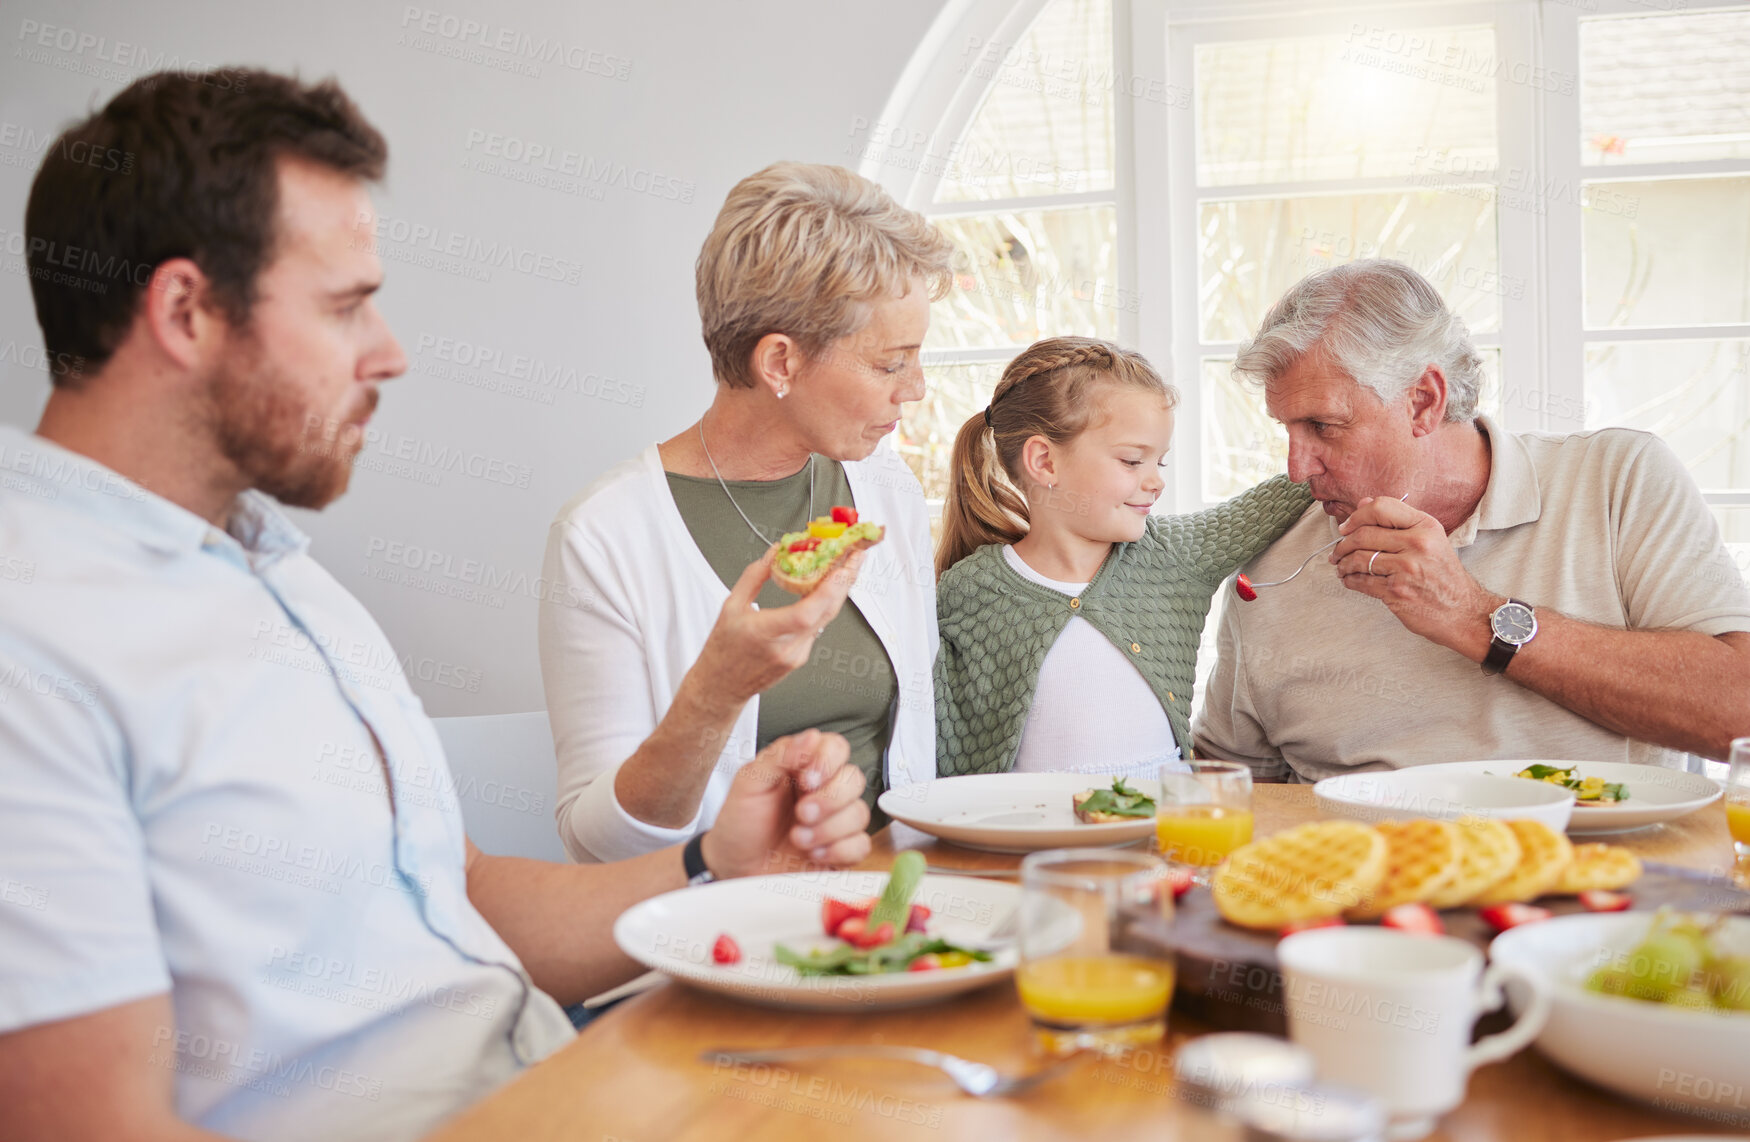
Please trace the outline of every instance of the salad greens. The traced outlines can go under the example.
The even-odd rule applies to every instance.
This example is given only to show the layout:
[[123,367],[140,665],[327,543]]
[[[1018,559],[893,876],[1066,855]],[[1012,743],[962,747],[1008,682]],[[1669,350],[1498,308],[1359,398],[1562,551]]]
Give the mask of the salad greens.
[[1077,807],[1084,813],[1104,813],[1127,817],[1152,817],[1156,811],[1155,801],[1147,795],[1129,787],[1123,778],[1115,778],[1111,788],[1097,790]]
[[915,850],[906,850],[896,857],[890,870],[890,878],[876,905],[869,914],[868,925],[871,930],[878,930],[882,923],[892,923],[896,932],[902,932],[906,926],[912,899],[921,881],[926,865],[923,855]]
[[1597,777],[1578,777],[1573,766],[1565,768],[1537,763],[1523,769],[1514,776],[1562,786],[1575,792],[1577,800],[1584,803],[1614,803],[1626,801],[1629,795],[1625,784],[1609,782]]
[[[968,961],[986,962],[992,958],[988,953],[959,947],[944,939],[912,931],[866,951],[847,943],[830,950],[799,954],[781,945],[775,947],[775,959],[790,966],[805,976],[848,975],[867,975],[908,971],[921,956],[966,956]],[[938,966],[959,966],[956,962]]]
[[[924,873],[925,861],[921,853],[909,849],[895,858],[885,890],[864,917],[856,906],[828,899],[822,903],[826,934],[844,939],[838,947],[798,953],[780,944],[774,948],[775,958],[804,976],[867,975],[963,966],[972,962],[988,962],[992,957],[984,951],[963,948],[922,931],[922,923],[912,924],[914,909],[912,902]],[[918,913],[927,918],[928,910],[918,906]]]

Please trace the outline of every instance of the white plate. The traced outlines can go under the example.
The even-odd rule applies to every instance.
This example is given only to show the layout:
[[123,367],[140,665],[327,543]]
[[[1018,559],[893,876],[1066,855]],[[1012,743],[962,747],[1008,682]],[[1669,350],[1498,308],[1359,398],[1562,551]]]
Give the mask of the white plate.
[[[1632,951],[1649,929],[1652,917],[1642,911],[1611,914],[1577,914],[1515,927],[1496,938],[1489,949],[1491,960],[1515,964],[1544,978],[1552,993],[1552,1014],[1536,1041],[1539,1050],[1562,1068],[1610,1090],[1672,1110],[1695,1110],[1713,1119],[1712,1126],[1750,1130],[1750,1013],[1690,1011],[1633,999],[1592,993],[1580,986],[1592,969]],[[1750,951],[1750,917],[1732,917],[1720,935],[1734,952]],[[1517,1013],[1526,997],[1510,984],[1507,997]]]
[[[838,945],[821,928],[821,901],[826,896],[855,901],[879,894],[888,881],[885,872],[827,871],[734,879],[673,892],[641,902],[622,914],[614,925],[614,938],[621,949],[640,963],[695,986],[766,1006],[823,1010],[865,1010],[912,1005],[980,987],[1011,976],[1018,954],[1014,944],[993,954],[993,961],[955,968],[860,977],[805,977],[774,959],[773,946],[780,943],[797,952]],[[963,877],[924,876],[914,901],[932,909],[928,932],[959,943],[980,938],[1002,923],[1021,900],[1018,885]],[[712,944],[725,932],[741,947],[741,962],[719,966],[711,960]]]
[[1722,796],[1722,787],[1710,778],[1680,770],[1618,762],[1561,761],[1536,759],[1454,763],[1424,767],[1420,770],[1448,769],[1457,772],[1503,774],[1509,777],[1534,763],[1574,769],[1579,777],[1595,776],[1625,784],[1630,796],[1625,803],[1592,807],[1578,801],[1566,830],[1573,835],[1586,835],[1622,832],[1674,820],[1708,806]]
[[[1059,848],[1106,847],[1128,844],[1154,835],[1154,816],[1116,824],[1081,824],[1074,818],[1071,796],[1087,789],[1110,788],[1112,776],[1071,773],[1007,773],[948,777],[887,790],[878,798],[878,806],[894,819],[955,844],[988,851],[1022,853]],[[1158,780],[1129,780],[1129,786],[1154,798],[1159,792]]]
[[1313,788],[1316,802],[1325,813],[1367,821],[1419,818],[1454,819],[1464,816],[1538,820],[1557,832],[1567,828],[1575,799],[1572,792],[1558,786],[1471,771],[1461,765],[1439,764],[1388,771],[1347,774],[1318,781]]

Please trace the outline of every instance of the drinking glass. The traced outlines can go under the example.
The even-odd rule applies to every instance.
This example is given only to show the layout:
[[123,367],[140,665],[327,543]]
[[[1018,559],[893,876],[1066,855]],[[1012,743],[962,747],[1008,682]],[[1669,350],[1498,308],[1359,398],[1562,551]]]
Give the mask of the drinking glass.
[[1731,745],[1730,764],[1725,793],[1725,805],[1729,830],[1734,842],[1735,853],[1742,860],[1750,859],[1750,737],[1734,739]]
[[1221,863],[1233,850],[1251,841],[1253,832],[1252,775],[1248,766],[1231,762],[1191,760],[1189,774],[1174,767],[1163,766],[1160,773],[1161,793],[1157,801],[1156,832],[1160,852],[1167,860],[1205,871]]
[[1174,984],[1173,952],[1167,941],[1174,908],[1168,866],[1153,853],[1087,848],[1033,853],[1023,859],[1017,988],[1023,1005],[1031,1016],[1038,1045],[1048,1054],[1064,1054],[1081,1049],[1118,1051],[1159,1041],[1166,1032],[1166,1012]]

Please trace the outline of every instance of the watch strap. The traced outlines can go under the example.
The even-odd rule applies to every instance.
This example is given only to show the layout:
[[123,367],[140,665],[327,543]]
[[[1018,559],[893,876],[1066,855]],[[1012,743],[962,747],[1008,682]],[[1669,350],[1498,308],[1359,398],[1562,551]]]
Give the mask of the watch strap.
[[707,866],[702,853],[703,832],[690,839],[683,848],[683,866],[689,887],[713,882],[717,878]]
[[[1494,634],[1491,615],[1491,641],[1490,646],[1481,665],[1485,674],[1496,675],[1503,674],[1521,645],[1509,642]],[[1507,605],[1516,604],[1529,608],[1529,604],[1517,599],[1509,598]]]

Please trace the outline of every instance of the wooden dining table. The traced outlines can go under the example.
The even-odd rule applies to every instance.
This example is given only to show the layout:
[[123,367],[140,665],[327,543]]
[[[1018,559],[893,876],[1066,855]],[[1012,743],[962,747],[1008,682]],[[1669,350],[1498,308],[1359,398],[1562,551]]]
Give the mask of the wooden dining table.
[[[1240,1129],[1175,1094],[1171,1059],[1179,1044],[1210,1029],[1175,1014],[1164,1042],[1117,1059],[1090,1059],[1019,1097],[980,1099],[961,1094],[941,1073],[914,1065],[857,1059],[776,1066],[732,1066],[700,1061],[707,1048],[829,1044],[898,1044],[923,1046],[991,1064],[1007,1074],[1037,1069],[1028,1017],[1010,984],[998,984],[922,1007],[880,1012],[827,1013],[765,1008],[666,981],[606,1011],[571,1044],[456,1118],[432,1138],[438,1142],[663,1142],[667,1140],[784,1139],[1103,1140],[1238,1140]],[[1673,1134],[1730,1134],[1726,1127],[1634,1102],[1573,1078],[1529,1050],[1473,1074],[1464,1104],[1443,1119],[1432,1138],[1446,1142],[1601,1142]],[[1728,881],[1737,875],[1723,807],[1717,803],[1677,821],[1612,838],[1646,859],[1702,870]],[[1021,857],[963,849],[896,823],[877,835],[867,869],[886,869],[900,849],[920,849],[933,867],[971,869],[1016,868]],[[1310,786],[1261,784],[1253,793],[1258,835],[1318,818]]]

